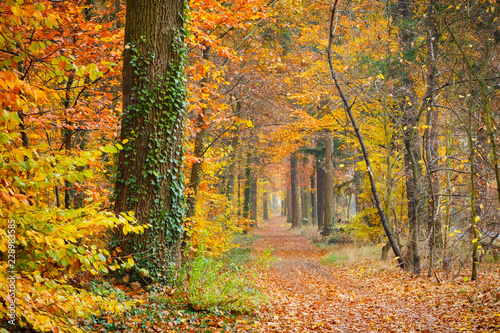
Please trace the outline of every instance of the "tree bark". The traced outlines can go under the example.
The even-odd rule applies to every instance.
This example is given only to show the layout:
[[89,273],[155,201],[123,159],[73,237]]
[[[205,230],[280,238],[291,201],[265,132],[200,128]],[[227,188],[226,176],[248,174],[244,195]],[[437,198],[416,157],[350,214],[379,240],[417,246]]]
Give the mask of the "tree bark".
[[317,223],[318,216],[317,212],[316,197],[315,191],[316,193],[315,182],[315,171],[313,168],[313,172],[310,177],[311,185],[310,197],[311,205],[311,216],[312,222],[311,220],[312,225],[316,225]]
[[428,277],[431,277],[434,269],[435,250],[441,250],[443,245],[442,232],[441,233],[442,226],[438,216],[439,208],[439,195],[440,189],[439,184],[439,180],[437,171],[439,167],[439,150],[438,113],[435,104],[436,94],[438,89],[436,77],[437,70],[436,65],[436,56],[438,53],[438,44],[437,40],[438,36],[436,21],[433,4],[430,0],[427,5],[427,16],[426,20],[427,38],[427,66],[428,73],[427,77],[428,91],[428,96],[426,96],[426,110],[427,108],[426,122],[427,128],[424,134],[424,138],[428,181],[429,200],[427,202],[427,225],[430,232],[429,253],[429,264]]
[[245,170],[245,175],[244,194],[243,215],[246,218],[251,218],[250,214],[251,212],[251,196],[252,176],[251,153],[247,153],[247,162]]
[[268,194],[267,190],[264,190],[263,199],[263,218],[264,220],[268,220],[269,218],[269,208],[268,203],[269,201]]
[[332,157],[333,155],[333,137],[329,133],[326,140],[325,163],[325,184],[324,207],[323,230],[323,235],[328,235],[332,226],[335,216],[334,188],[334,169]]
[[[200,180],[200,173],[202,165],[202,161],[204,150],[204,141],[207,130],[207,126],[205,123],[207,109],[202,109],[200,113],[197,115],[195,124],[199,130],[195,136],[194,149],[193,154],[196,159],[192,164],[190,176],[190,180],[187,186],[189,190],[187,200],[187,212],[186,217],[192,217],[195,213],[197,197],[198,187]],[[210,59],[210,47],[208,46],[202,50],[202,58],[207,61]],[[208,84],[208,79],[206,75],[201,81],[202,86]]]
[[166,2],[158,0],[127,0],[127,4],[123,74],[123,109],[121,135],[121,140],[128,140],[119,154],[118,163],[118,174],[115,188],[116,196],[115,209],[116,213],[134,211],[136,219],[141,223],[148,223],[152,226],[141,235],[129,234],[121,240],[121,249],[125,255],[134,254],[141,266],[160,269],[167,263],[175,260],[174,244],[180,239],[184,217],[184,181],[182,175],[183,156],[182,143],[185,114],[185,64],[184,28],[185,0],[173,0]]
[[[71,126],[71,122],[66,118],[65,122],[66,126],[62,128],[63,146],[66,151],[66,155],[70,153],[72,146],[72,141],[73,131],[69,127]],[[64,108],[64,115],[68,118],[67,112],[71,104],[71,97],[70,95],[72,86],[74,79],[74,75],[75,74],[71,73],[68,78],[66,85],[65,91]],[[73,195],[75,190],[73,185],[67,180],[65,180],[64,197],[65,209],[70,209]]]
[[300,214],[301,210],[299,199],[300,193],[299,185],[298,164],[298,160],[296,155],[292,153],[291,162],[291,198],[292,198],[291,202],[292,224],[292,228],[301,228]]
[[286,191],[284,195],[284,196],[281,201],[281,216],[286,216],[286,200],[287,202]]
[[303,215],[305,219],[306,219],[308,224],[312,224],[312,219],[311,200],[311,193],[310,189],[306,189],[305,188],[303,197],[304,207],[304,211]]
[[239,144],[239,138],[238,129],[236,129],[233,134],[233,139],[232,137],[231,143],[232,151],[230,156],[231,160],[228,170],[228,177],[227,188],[226,193],[231,203],[233,203],[235,198],[234,192],[236,175],[237,155]]
[[291,187],[287,190],[286,203],[286,207],[287,223],[292,223],[292,217],[293,213],[292,204],[292,192]]
[[[421,173],[420,158],[420,147],[416,133],[416,126],[420,117],[417,113],[415,92],[413,86],[413,80],[409,74],[407,68],[403,67],[400,71],[399,85],[397,95],[400,101],[400,109],[403,114],[405,153],[405,163],[406,183],[408,203],[408,216],[410,232],[410,236],[407,257],[407,268],[413,270],[416,274],[420,274],[420,258],[418,248],[418,240],[420,225],[420,202],[419,197],[421,188],[419,182]],[[398,0],[398,11],[400,30],[400,46],[404,54],[411,54],[411,50],[413,46],[410,28],[410,23],[412,19],[408,0]]]
[[251,227],[255,227],[257,226],[258,216],[258,186],[257,182],[258,178],[256,174],[255,170],[252,171],[251,184],[251,209],[250,220],[252,220],[252,222]]
[[317,201],[317,207],[318,229],[319,231],[323,230],[324,224],[324,211],[325,179],[325,173],[323,167],[319,161],[317,161],[316,171],[317,175],[317,189],[316,193]]
[[238,212],[238,216],[242,217],[242,211],[241,194],[241,180],[242,180],[240,176],[238,176],[237,179],[237,200]]

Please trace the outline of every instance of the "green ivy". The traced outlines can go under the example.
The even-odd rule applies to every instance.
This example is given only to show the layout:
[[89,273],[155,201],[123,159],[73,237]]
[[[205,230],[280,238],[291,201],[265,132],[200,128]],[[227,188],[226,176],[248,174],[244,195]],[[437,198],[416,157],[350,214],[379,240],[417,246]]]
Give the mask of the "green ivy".
[[[141,136],[148,135],[150,137],[140,139],[148,143],[146,159],[140,169],[145,181],[143,187],[134,176],[125,180],[130,194],[126,202],[128,207],[134,207],[140,198],[144,196],[152,184],[155,195],[153,205],[146,219],[142,221],[150,224],[149,237],[151,241],[146,244],[139,242],[132,244],[134,253],[142,253],[146,251],[148,255],[143,258],[136,256],[136,267],[149,269],[152,277],[165,269],[157,258],[163,257],[168,250],[172,250],[182,234],[185,214],[184,179],[182,168],[184,156],[182,127],[185,119],[178,114],[186,109],[186,98],[187,92],[185,72],[185,66],[187,55],[187,49],[182,38],[187,32],[186,27],[178,33],[174,48],[180,60],[177,64],[171,64],[170,72],[157,76],[152,83],[148,78],[148,69],[155,59],[155,54],[148,52],[143,52],[141,46],[147,42],[145,37],[128,44],[131,54],[131,63],[135,77],[141,78],[132,88],[131,104],[125,113],[134,116],[124,117],[124,125],[135,120],[139,122],[124,145],[124,157],[125,163],[136,160],[138,153],[133,143]],[[162,114],[153,124],[148,124],[149,112],[154,108],[161,110]],[[166,199],[160,196],[161,188],[168,179],[170,196]],[[148,134],[146,128],[151,126],[155,129]],[[118,175],[118,181],[124,181],[122,176]],[[170,147],[167,151],[161,147]],[[165,209],[169,203],[170,209]]]

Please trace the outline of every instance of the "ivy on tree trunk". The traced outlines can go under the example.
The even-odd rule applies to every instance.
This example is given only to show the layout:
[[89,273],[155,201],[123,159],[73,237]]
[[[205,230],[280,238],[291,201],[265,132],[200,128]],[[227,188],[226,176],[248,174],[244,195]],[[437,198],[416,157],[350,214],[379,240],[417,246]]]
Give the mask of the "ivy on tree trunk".
[[123,65],[123,106],[121,140],[123,147],[118,156],[118,173],[115,188],[116,196],[115,209],[116,213],[133,211],[139,223],[147,223],[152,226],[142,235],[134,235],[128,234],[118,241],[124,255],[133,255],[141,268],[161,269],[167,264],[174,261],[173,250],[181,235],[184,216],[184,182],[182,174],[183,152],[182,148],[186,90],[185,68],[186,52],[184,44],[185,30],[184,26],[186,5],[184,0],[172,0],[167,2],[158,0],[127,0],[127,8],[125,32],[125,45]]

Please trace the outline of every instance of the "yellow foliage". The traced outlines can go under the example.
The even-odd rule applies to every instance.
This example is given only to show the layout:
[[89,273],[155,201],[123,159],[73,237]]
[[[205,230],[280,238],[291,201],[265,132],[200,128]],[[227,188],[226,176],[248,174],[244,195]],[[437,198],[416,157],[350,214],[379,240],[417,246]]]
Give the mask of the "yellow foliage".
[[369,241],[373,243],[377,243],[382,236],[383,238],[384,232],[382,228],[381,229],[381,224],[375,208],[366,208],[361,212],[354,218],[350,221],[349,226],[353,231],[357,239],[363,241]]
[[[106,248],[106,236],[109,230],[121,227],[128,232],[142,232],[145,226],[134,225],[134,218],[126,213],[119,217],[103,209],[103,202],[96,200],[83,208],[63,209],[55,205],[54,189],[65,183],[96,181],[98,168],[91,170],[83,167],[97,162],[101,155],[101,150],[76,153],[72,156],[56,152],[51,153],[42,145],[22,145],[21,135],[17,129],[21,122],[17,113],[4,109],[0,114],[0,294],[0,319],[23,325],[28,324],[38,331],[81,332],[77,327],[77,320],[108,311],[118,313],[131,306],[131,302],[122,303],[96,295],[77,286],[74,282],[81,274],[102,274],[120,267],[112,258]],[[102,147],[103,152],[116,150],[115,146]],[[123,262],[121,267],[129,267],[130,262]],[[18,94],[15,98],[21,100]]]
[[187,222],[188,233],[191,238],[190,246],[195,252],[202,243],[208,253],[216,256],[230,249],[234,246],[231,241],[234,235],[243,231],[247,228],[248,224],[247,220],[237,216],[234,212],[233,206],[225,195],[199,190],[197,199],[196,212],[195,216]]

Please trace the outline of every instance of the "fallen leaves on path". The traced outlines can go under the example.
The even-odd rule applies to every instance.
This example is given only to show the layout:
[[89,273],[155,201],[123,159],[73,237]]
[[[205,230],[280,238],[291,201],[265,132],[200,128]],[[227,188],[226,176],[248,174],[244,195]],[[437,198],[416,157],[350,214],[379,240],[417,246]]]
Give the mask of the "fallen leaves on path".
[[262,264],[253,265],[261,268],[255,285],[269,296],[269,303],[260,307],[256,314],[231,314],[227,312],[198,310],[186,305],[183,297],[175,296],[176,292],[165,287],[161,290],[146,292],[137,285],[121,286],[128,296],[138,303],[124,316],[117,317],[112,315],[96,318],[88,322],[84,332],[201,332],[205,333],[258,332],[420,332],[500,332],[500,280],[498,274],[483,274],[479,282],[465,282],[459,279],[438,283],[436,279],[416,276],[397,268],[375,262],[360,261],[350,265],[328,267],[321,264],[321,259],[327,255],[327,250],[312,245],[308,239],[294,231],[289,231],[284,218],[277,217],[252,232],[259,238],[253,245],[255,262],[266,262],[273,248],[272,254],[276,259],[267,271]]
[[253,233],[262,237],[254,245],[256,253],[262,253],[270,247],[274,248],[274,256],[279,258],[270,269],[262,283],[266,285],[267,293],[271,296],[270,304],[260,309],[255,331],[264,332],[496,332],[500,331],[500,281],[498,274],[482,278],[480,282],[446,282],[438,283],[435,279],[413,276],[409,273],[396,268],[371,273],[369,265],[354,267],[326,267],[320,264],[320,258],[326,255],[325,250],[313,246],[307,238],[288,231],[283,218],[275,218]]

